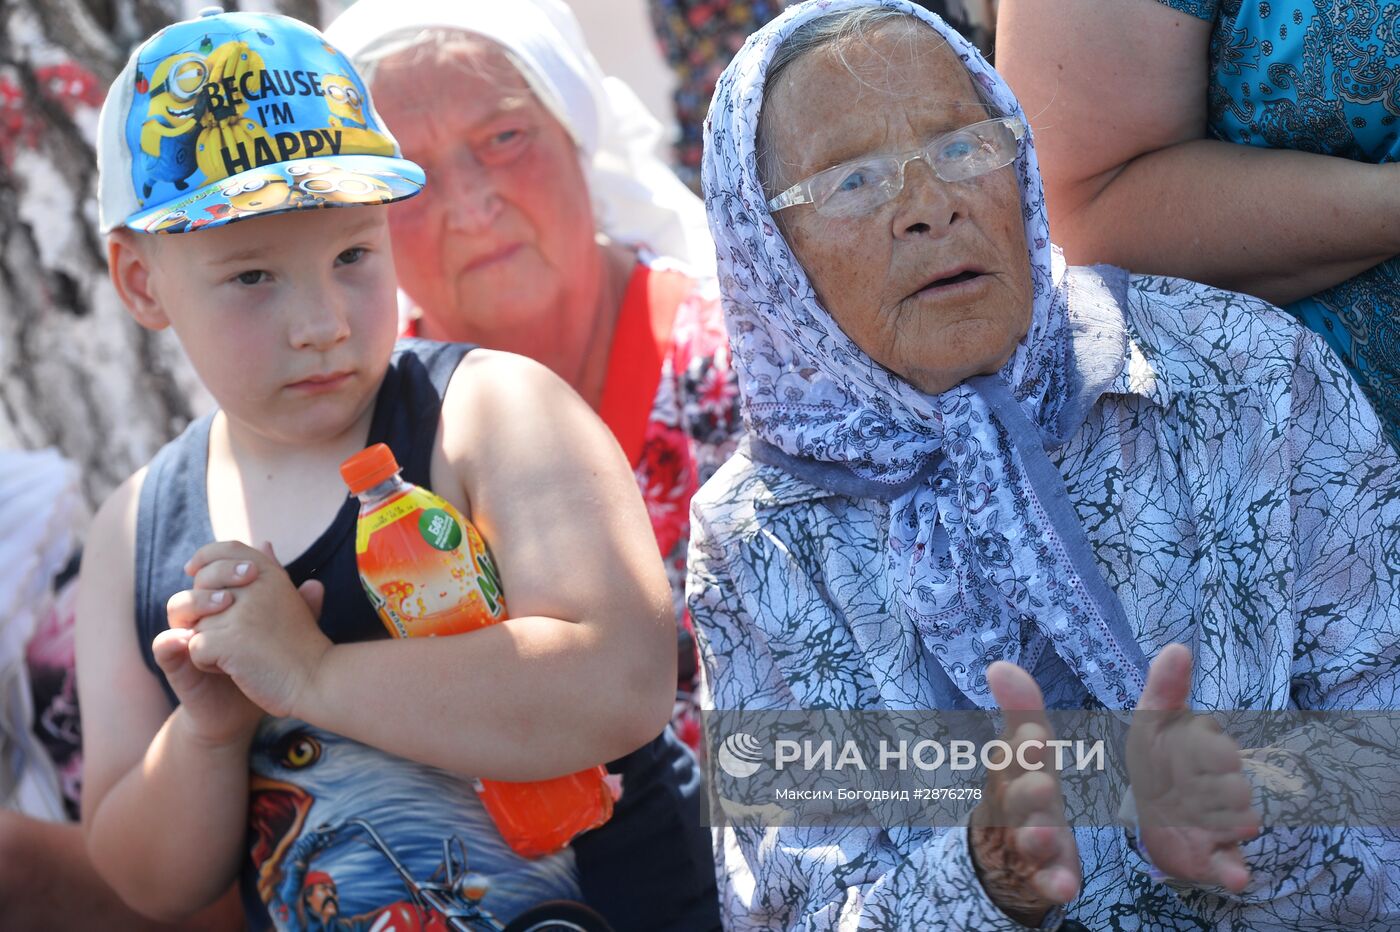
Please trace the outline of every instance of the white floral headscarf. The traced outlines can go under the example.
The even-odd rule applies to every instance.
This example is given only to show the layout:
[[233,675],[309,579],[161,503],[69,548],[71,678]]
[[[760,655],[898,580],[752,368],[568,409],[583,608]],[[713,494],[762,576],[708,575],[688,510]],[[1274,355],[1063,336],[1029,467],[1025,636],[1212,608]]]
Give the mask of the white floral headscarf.
[[1057,471],[1044,454],[1067,407],[1074,405],[1080,381],[1074,367],[1063,259],[1051,246],[1038,167],[1029,133],[1013,166],[1019,182],[1033,292],[1030,330],[998,375],[976,377],[938,395],[926,394],[873,360],[850,339],[824,308],[771,216],[759,178],[756,139],[769,63],[778,47],[800,26],[816,17],[861,7],[886,7],[918,18],[944,36],[987,101],[1002,114],[1025,116],[1012,91],[973,46],[936,16],[903,0],[811,0],[790,9],[751,37],[718,82],[707,122],[702,178],[746,424],[760,443],[831,474],[833,468],[892,499],[887,555],[889,579],[928,647],[964,694],[981,706],[991,704],[984,669],[993,659],[1021,660],[1030,644],[1077,642],[1059,651],[1100,701],[1122,708],[1136,698],[1142,687],[1141,658],[1125,640],[1123,610],[1098,573]]

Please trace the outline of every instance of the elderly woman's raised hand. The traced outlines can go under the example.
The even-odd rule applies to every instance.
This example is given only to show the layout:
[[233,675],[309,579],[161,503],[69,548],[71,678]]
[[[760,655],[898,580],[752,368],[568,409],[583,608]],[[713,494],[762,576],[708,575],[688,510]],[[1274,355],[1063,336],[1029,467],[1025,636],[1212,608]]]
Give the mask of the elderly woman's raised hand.
[[[1037,926],[1046,910],[1071,901],[1079,891],[1082,873],[1076,842],[1064,816],[1065,803],[1054,766],[1028,769],[1045,763],[1045,743],[1054,737],[1044,713],[1043,697],[1033,678],[1024,669],[1007,662],[996,662],[987,669],[988,683],[999,707],[1006,713],[1006,731],[1003,737],[1013,751],[1009,767],[991,772],[980,804],[971,815],[971,849],[979,878],[990,899],[1008,916],[1026,925]],[[1024,750],[1020,747],[1028,742],[1037,742]]]
[[1138,838],[1157,869],[1174,878],[1202,884],[1218,884],[1238,894],[1251,878],[1239,846],[1259,833],[1259,817],[1251,806],[1252,786],[1242,771],[1243,762],[1240,748],[1213,719],[1192,713],[1187,702],[1191,680],[1192,655],[1184,645],[1171,643],[1154,659],[1128,735],[1128,771],[1138,812]]

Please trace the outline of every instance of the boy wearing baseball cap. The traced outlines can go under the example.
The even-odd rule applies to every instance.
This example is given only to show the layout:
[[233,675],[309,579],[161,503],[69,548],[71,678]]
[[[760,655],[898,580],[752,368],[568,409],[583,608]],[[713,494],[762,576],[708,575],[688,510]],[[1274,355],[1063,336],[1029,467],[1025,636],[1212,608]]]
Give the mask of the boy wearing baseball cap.
[[[149,329],[172,327],[220,410],[197,421],[109,497],[92,524],[78,604],[78,663],[86,742],[84,821],[88,849],[99,872],[129,904],[152,916],[178,920],[217,898],[238,878],[253,928],[447,927],[447,914],[502,924],[547,900],[580,898],[579,868],[570,849],[528,861],[509,850],[474,796],[471,779],[535,780],[580,770],[650,743],[669,718],[675,670],[667,589],[634,481],[611,435],[585,404],[545,368],[513,355],[414,340],[395,345],[395,284],[384,205],[419,193],[423,172],[400,157],[352,66],[313,29],[283,16],[212,11],[162,30],[139,47],[111,89],[100,119],[101,220],[115,286],[135,320]],[[409,481],[431,488],[473,519],[493,549],[514,618],[466,637],[391,641],[360,587],[354,561],[355,506],[338,476],[342,460],[377,441],[391,446]]]

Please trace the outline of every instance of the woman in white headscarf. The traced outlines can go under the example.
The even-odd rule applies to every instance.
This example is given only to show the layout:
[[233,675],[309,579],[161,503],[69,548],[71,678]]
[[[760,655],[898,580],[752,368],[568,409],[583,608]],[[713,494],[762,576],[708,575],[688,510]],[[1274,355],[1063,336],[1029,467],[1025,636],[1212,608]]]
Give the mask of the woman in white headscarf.
[[[732,450],[739,423],[737,400],[713,275],[714,255],[701,204],[656,155],[661,128],[625,83],[603,76],[574,17],[561,0],[360,0],[330,25],[326,35],[352,58],[372,87],[375,104],[408,155],[427,169],[429,190],[419,202],[390,213],[399,282],[413,305],[407,335],[485,345],[536,358],[571,384],[612,429],[635,471],[672,587],[678,619],[682,693],[692,692],[697,671],[694,647],[683,611],[690,498]],[[675,728],[692,747],[698,743],[698,727],[682,695]]]
[[[421,204],[389,214],[399,284],[415,307],[406,335],[473,343],[532,356],[570,383],[609,425],[633,466],[673,588],[681,671],[675,731],[694,746],[699,736],[691,700],[698,665],[683,602],[690,497],[732,450],[739,417],[702,206],[654,154],[661,129],[626,86],[601,74],[568,7],[557,0],[360,0],[328,27],[326,37],[349,56],[371,87],[378,114],[429,177]],[[574,843],[586,899],[620,928],[710,928],[716,921],[712,864],[698,818],[699,773],[692,758],[669,731],[647,747],[609,766],[622,776],[622,797],[609,824]]]
[[[979,54],[943,22],[902,0],[815,0],[793,8],[752,37],[720,80],[710,114],[702,175],[749,440],[695,499],[689,596],[716,710],[1005,710],[1016,763],[989,776],[966,828],[918,828],[870,817],[867,826],[737,824],[717,832],[723,911],[729,928],[1053,929],[1077,921],[1092,929],[1326,929],[1400,922],[1387,869],[1400,853],[1384,835],[1333,826],[1281,827],[1294,785],[1268,780],[1298,762],[1282,750],[1241,749],[1189,709],[1393,708],[1400,697],[1400,464],[1359,391],[1321,341],[1259,301],[1184,281],[1067,267],[1050,241],[1033,144],[1015,96]],[[1042,709],[1161,710],[1134,718],[1127,745],[1132,794],[1121,811],[1134,828],[1068,827],[1057,778],[1018,752],[1050,738]],[[1305,764],[1332,787],[1343,755],[1318,749]]]

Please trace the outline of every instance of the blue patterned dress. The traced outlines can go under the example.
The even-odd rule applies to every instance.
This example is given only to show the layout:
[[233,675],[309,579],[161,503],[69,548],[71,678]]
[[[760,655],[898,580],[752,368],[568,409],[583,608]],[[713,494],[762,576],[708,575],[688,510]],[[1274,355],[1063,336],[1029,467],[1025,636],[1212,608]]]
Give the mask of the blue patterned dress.
[[[1394,162],[1400,155],[1400,5],[1379,0],[1158,0],[1178,10],[1214,24],[1209,49],[1209,131],[1223,141],[1324,154],[1375,164]],[[1391,442],[1400,448],[1400,258],[1393,258],[1338,285],[1288,306],[1287,310],[1324,337],[1347,364],[1380,415]]]
[[[1129,338],[1120,371],[1071,440],[1052,452],[1103,577],[1123,604],[1133,638],[1149,658],[1171,641],[1191,645],[1197,662],[1192,706],[1217,709],[1392,709],[1400,699],[1400,464],[1352,380],[1318,338],[1256,299],[1174,279],[1134,276],[1124,311]],[[946,691],[958,664],[977,665],[994,658],[934,657],[935,640],[910,613],[884,568],[889,502],[845,495],[754,458],[743,448],[693,500],[690,602],[716,710],[971,708],[981,703]],[[727,929],[1018,930],[983,893],[969,856],[966,828],[783,828],[717,829],[722,905]],[[1243,848],[1254,877],[1242,896],[1154,881],[1122,829],[1076,829],[1085,883],[1069,914],[1093,930],[1233,929],[1242,932],[1400,928],[1400,845],[1392,834],[1321,827],[1302,830],[1270,829]],[[1069,670],[1105,659],[1107,648],[1065,641],[1027,660],[1053,708],[1097,707],[1099,702]],[[1329,763],[1315,756],[1308,761],[1325,782]],[[1247,772],[1266,752],[1245,750]]]

